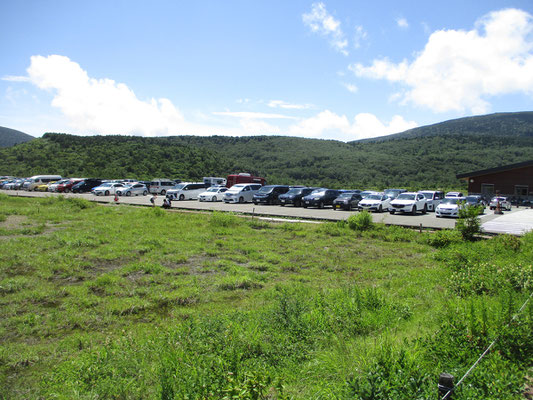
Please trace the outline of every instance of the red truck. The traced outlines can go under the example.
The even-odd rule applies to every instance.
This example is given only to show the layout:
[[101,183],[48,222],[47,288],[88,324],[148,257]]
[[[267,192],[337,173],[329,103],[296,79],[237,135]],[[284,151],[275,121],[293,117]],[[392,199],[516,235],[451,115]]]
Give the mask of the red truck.
[[234,174],[228,175],[226,185],[229,188],[236,184],[243,183],[259,183],[264,186],[266,182],[265,178],[259,177],[254,176],[248,173],[241,173],[237,174]]

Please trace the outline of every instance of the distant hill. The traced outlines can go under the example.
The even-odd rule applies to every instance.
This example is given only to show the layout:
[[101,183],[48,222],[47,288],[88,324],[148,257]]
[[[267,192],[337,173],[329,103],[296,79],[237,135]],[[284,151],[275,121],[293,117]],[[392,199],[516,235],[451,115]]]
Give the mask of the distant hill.
[[465,135],[509,136],[520,136],[533,137],[533,112],[514,112],[512,113],[496,113],[487,115],[461,118],[421,127],[414,128],[403,132],[380,137],[361,140],[365,142],[374,141],[372,142],[384,141],[394,139],[433,136],[440,136],[452,134]]
[[0,147],[8,147],[13,146],[17,144],[27,142],[31,140],[36,139],[34,137],[19,131],[4,127],[0,127]]
[[231,173],[248,172],[265,177],[270,184],[299,184],[337,188],[383,189],[389,187],[404,187],[408,189],[431,188],[461,188],[464,183],[457,180],[456,174],[510,164],[533,159],[533,112],[492,115],[459,119],[419,128],[383,138],[345,143],[340,141],[273,136],[228,137],[222,136],[201,137],[197,136],[182,136],[151,138],[128,136],[76,136],[65,134],[47,133],[43,137],[5,149],[0,149],[0,174],[24,176],[40,173],[58,173],[64,176],[92,176],[106,178],[179,178],[183,180],[197,180],[204,176],[225,176]]

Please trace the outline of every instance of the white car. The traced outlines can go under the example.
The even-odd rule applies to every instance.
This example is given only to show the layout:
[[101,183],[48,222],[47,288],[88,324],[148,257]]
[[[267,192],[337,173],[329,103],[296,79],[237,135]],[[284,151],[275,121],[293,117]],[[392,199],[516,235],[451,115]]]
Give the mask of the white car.
[[223,186],[214,186],[209,188],[204,192],[203,192],[198,196],[198,200],[202,202],[206,202],[210,201],[215,202],[219,201],[223,201],[224,195],[224,194],[228,189],[227,187]]
[[445,198],[461,198],[465,197],[463,193],[461,192],[447,192],[445,196]]
[[116,194],[119,196],[123,196],[142,195],[146,196],[148,194],[148,190],[146,186],[146,185],[140,183],[136,183],[131,185],[120,188],[116,190]]
[[452,217],[459,218],[459,211],[465,207],[465,197],[453,197],[455,198],[449,197],[451,198],[446,198],[442,200],[440,204],[436,207],[435,212],[436,217]]
[[57,189],[58,185],[63,184],[65,184],[69,182],[69,179],[64,179],[62,180],[56,181],[56,182],[49,185],[48,188],[48,192],[57,192]]
[[426,190],[424,191],[418,191],[426,197],[427,203],[427,210],[430,211],[435,211],[436,208],[441,202],[445,197],[444,192],[440,191],[436,191]]
[[394,214],[395,212],[410,213],[414,215],[420,210],[424,215],[427,211],[427,200],[424,195],[420,193],[409,192],[405,192],[400,194],[397,198],[391,201],[390,206],[390,213]]
[[97,196],[104,195],[102,196],[114,195],[118,190],[126,188],[125,187],[125,185],[121,183],[106,182],[96,187],[91,190],[92,193]]
[[492,210],[496,210],[498,203],[501,210],[511,210],[511,203],[506,197],[498,196],[497,196],[493,198],[492,197],[489,207]]
[[390,209],[391,198],[382,193],[377,193],[373,194],[370,194],[363,199],[358,203],[358,209],[361,210],[375,211],[378,212],[389,211]]
[[196,200],[201,193],[205,192],[207,186],[202,182],[193,183],[191,182],[184,182],[177,184],[173,189],[168,189],[166,193],[166,197],[172,200],[181,200],[179,201],[188,200]]
[[252,184],[249,183],[245,184],[238,184],[234,185],[224,193],[224,203],[239,203],[252,202],[253,197],[255,193],[257,193],[262,186],[261,184]]

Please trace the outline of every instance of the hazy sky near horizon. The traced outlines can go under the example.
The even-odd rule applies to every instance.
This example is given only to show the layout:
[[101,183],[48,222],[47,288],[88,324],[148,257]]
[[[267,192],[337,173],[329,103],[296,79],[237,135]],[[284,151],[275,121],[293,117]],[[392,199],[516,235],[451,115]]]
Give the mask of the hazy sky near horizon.
[[285,135],[348,141],[394,133],[450,119],[489,113],[533,110],[533,4],[530,0],[502,1],[355,1],[278,1],[155,0],[150,2],[133,0],[99,1],[29,0],[0,2],[0,55],[0,125],[36,136],[49,132],[62,132],[81,135],[118,134],[149,136],[182,135]]

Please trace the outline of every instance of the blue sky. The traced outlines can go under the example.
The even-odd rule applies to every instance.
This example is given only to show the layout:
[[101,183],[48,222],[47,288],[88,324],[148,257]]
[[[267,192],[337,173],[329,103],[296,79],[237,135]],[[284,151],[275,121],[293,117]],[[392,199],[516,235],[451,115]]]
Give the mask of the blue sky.
[[98,1],[23,1],[7,0],[0,3],[0,55],[0,125],[38,136],[46,132],[63,132],[82,135],[124,134],[148,136],[179,135],[244,135],[273,134],[348,141],[383,135],[455,118],[496,112],[533,111],[533,2],[529,1],[329,1]]

